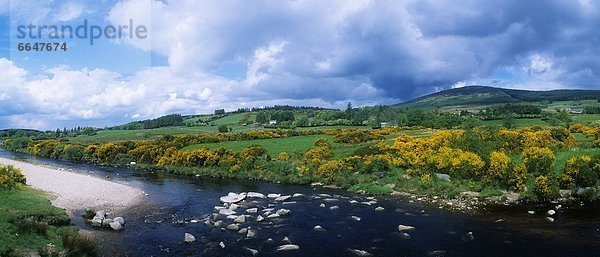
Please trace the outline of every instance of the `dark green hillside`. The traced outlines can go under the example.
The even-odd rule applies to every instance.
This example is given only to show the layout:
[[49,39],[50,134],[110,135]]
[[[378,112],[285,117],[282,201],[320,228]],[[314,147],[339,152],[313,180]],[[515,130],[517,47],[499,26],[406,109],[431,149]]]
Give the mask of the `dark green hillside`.
[[519,90],[498,88],[482,86],[470,86],[459,88],[442,91],[421,97],[402,103],[395,105],[407,108],[429,108],[455,106],[461,106],[484,105],[513,103],[530,102],[553,101],[564,101],[593,100],[600,99],[600,90],[565,90],[537,91]]

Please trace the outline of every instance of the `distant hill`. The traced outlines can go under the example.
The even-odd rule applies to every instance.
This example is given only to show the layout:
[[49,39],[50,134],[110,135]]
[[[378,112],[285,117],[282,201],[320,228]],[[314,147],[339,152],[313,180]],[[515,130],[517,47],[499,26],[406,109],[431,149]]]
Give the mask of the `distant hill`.
[[593,100],[600,99],[600,90],[562,90],[540,91],[519,90],[480,86],[469,86],[460,88],[451,89],[431,94],[401,103],[394,106],[409,108],[427,108],[456,106],[485,105],[496,104],[519,103],[530,102],[553,101]]

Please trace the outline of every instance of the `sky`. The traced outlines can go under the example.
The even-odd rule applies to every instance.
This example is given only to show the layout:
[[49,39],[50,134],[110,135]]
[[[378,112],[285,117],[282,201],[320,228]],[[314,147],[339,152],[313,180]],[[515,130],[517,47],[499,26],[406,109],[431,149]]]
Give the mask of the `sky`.
[[[221,108],[231,111],[240,108],[267,106],[279,104],[344,108],[349,101],[355,106],[398,103],[425,94],[468,85],[480,85],[533,90],[568,89],[600,89],[600,2],[589,0],[490,0],[486,1],[394,0],[161,0],[0,0],[0,128],[25,128],[47,130],[66,127],[87,126],[104,127],[173,113],[188,114],[205,114]],[[147,28],[146,38],[136,37],[127,31],[119,38],[110,38],[105,34],[90,44],[90,36],[72,39],[67,31],[52,39],[47,31],[39,38],[19,37],[18,26],[78,26],[84,23],[102,28],[130,25]],[[18,51],[18,44],[49,42],[68,44],[67,51]]]

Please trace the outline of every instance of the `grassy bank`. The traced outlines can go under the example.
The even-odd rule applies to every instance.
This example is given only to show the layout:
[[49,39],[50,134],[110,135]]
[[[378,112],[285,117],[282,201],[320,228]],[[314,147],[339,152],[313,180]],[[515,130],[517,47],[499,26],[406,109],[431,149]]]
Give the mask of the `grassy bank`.
[[[36,253],[42,256],[87,256],[93,256],[95,250],[90,250],[92,242],[95,249],[95,242],[89,240],[81,240],[77,233],[78,228],[70,225],[70,218],[63,210],[53,206],[49,202],[45,193],[28,187],[24,187],[20,189],[4,190],[0,190],[0,236],[0,256],[29,256]],[[81,251],[83,241],[87,244],[88,251]]]

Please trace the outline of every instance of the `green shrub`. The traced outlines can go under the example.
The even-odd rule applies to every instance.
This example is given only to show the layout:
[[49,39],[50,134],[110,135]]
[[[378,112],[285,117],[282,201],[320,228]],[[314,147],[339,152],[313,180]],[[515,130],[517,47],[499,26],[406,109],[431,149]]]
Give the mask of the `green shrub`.
[[218,132],[224,133],[229,132],[229,127],[228,129],[227,125],[220,125],[218,128]]
[[522,159],[524,164],[526,168],[527,172],[536,175],[546,175],[550,174],[553,165],[556,158],[551,149],[548,148],[533,147],[523,150]]
[[96,242],[94,238],[90,235],[82,235],[75,231],[67,231],[62,234],[62,243],[64,247],[66,252],[66,256],[71,257],[82,257],[84,256],[89,257],[93,257],[97,256]]
[[45,222],[37,221],[39,220],[35,217],[31,216],[28,216],[24,217],[18,218],[12,222],[17,226],[19,233],[26,234],[32,234],[45,235],[47,234],[48,224]]
[[81,217],[82,217],[86,219],[92,219],[94,217],[96,213],[95,214],[94,210],[88,209],[86,209],[82,212]]
[[532,190],[537,199],[541,201],[548,201],[554,199],[559,196],[558,195],[558,187],[549,177],[545,176],[538,176],[534,181]]
[[16,188],[26,183],[26,179],[24,175],[22,174],[21,170],[11,165],[5,166],[0,164],[0,189],[11,189]]
[[589,156],[583,155],[585,156],[575,156],[568,160],[563,170],[563,174],[560,178],[560,183],[563,188],[583,187],[587,187],[594,186],[599,178],[600,166],[600,160],[597,158],[593,158]]

